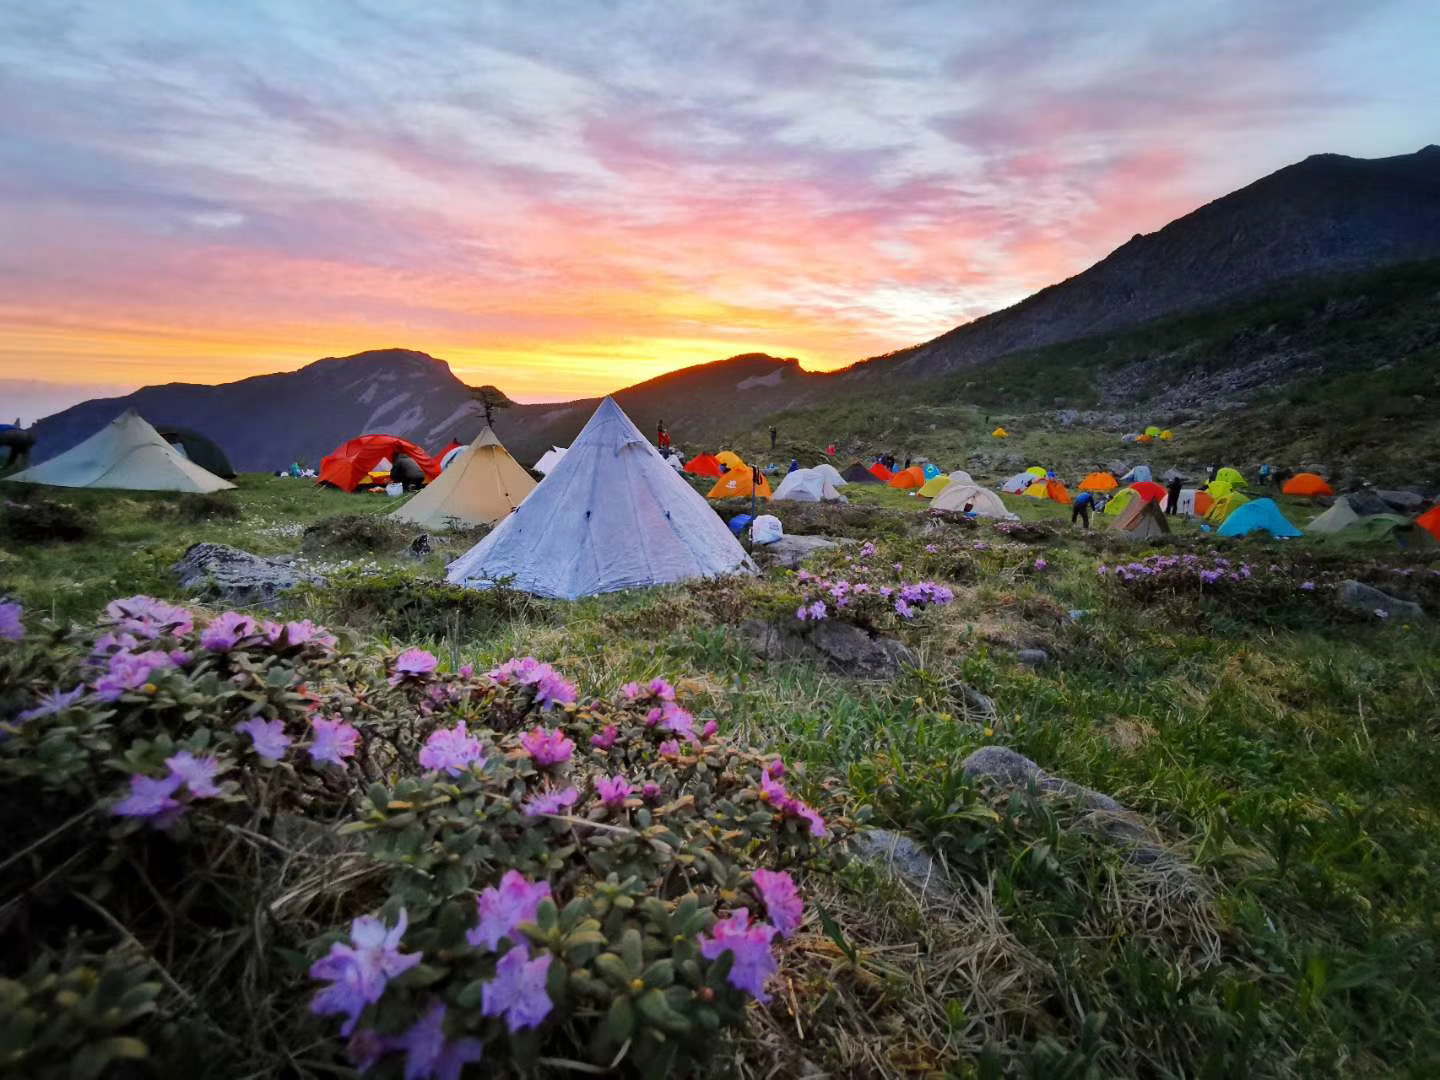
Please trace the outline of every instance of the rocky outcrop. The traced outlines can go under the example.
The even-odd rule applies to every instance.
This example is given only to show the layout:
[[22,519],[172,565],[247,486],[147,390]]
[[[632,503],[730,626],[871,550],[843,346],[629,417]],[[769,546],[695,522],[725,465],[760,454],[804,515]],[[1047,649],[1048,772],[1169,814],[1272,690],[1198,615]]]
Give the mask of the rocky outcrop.
[[281,593],[305,583],[323,584],[324,579],[281,562],[255,555],[227,545],[212,543],[198,543],[191,546],[173,569],[182,588],[214,603],[247,606],[272,604]]
[[1345,580],[1339,587],[1339,599],[1343,605],[1356,611],[1378,614],[1384,612],[1383,616],[1404,619],[1418,619],[1424,616],[1423,608],[1419,604],[1394,597],[1376,588],[1355,580]]
[[822,663],[837,673],[860,678],[879,679],[893,678],[919,662],[913,652],[900,641],[869,633],[849,623],[831,620],[791,627],[781,627],[763,620],[754,619],[743,622],[737,631],[756,655],[771,662],[791,659]]

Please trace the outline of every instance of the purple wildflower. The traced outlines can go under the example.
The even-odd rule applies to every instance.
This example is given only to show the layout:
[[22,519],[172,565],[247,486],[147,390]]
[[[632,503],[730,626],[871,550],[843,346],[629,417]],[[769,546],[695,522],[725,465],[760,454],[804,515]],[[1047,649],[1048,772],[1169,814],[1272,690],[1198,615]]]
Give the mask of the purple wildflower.
[[706,721],[701,731],[701,737],[707,739],[715,735],[718,730],[718,722],[712,718]]
[[465,721],[461,720],[453,728],[433,730],[419,754],[419,762],[424,768],[446,772],[453,777],[473,767],[484,765],[485,759],[479,738],[468,733]]
[[282,624],[267,622],[264,628],[267,643],[276,647],[300,647],[308,644],[323,649],[334,649],[338,642],[336,636],[308,620],[299,620]]
[[116,653],[110,659],[108,672],[95,681],[94,688],[99,698],[106,701],[118,700],[125,692],[139,689],[148,682],[153,671],[174,666],[174,661],[168,653],[157,650],[136,654],[125,652]]
[[808,605],[801,605],[796,612],[796,619],[803,621],[809,620],[818,621],[827,618],[828,609],[824,601],[818,599]]
[[680,747],[678,741],[673,739],[664,741],[659,746],[659,752],[662,757],[671,758],[679,757],[680,751]]
[[632,681],[621,686],[621,693],[625,700],[632,702],[640,698],[644,692],[641,686],[638,682]]
[[200,644],[207,650],[214,652],[227,652],[234,649],[243,639],[259,634],[259,626],[255,620],[249,616],[232,612],[226,612],[217,617],[200,633]]
[[157,779],[137,774],[131,777],[131,793],[112,807],[112,815],[165,820],[179,815],[185,808],[173,797],[183,780],[172,774]]
[[483,1055],[484,1044],[473,1036],[447,1042],[443,1026],[447,1011],[443,1002],[434,1000],[420,1020],[395,1040],[396,1048],[406,1051],[405,1080],[458,1080],[465,1064],[480,1061]]
[[537,765],[541,767],[562,763],[571,758],[575,743],[558,730],[547,730],[538,726],[520,736],[521,746],[534,760]]
[[866,541],[860,550],[859,557],[863,559],[874,555],[876,551],[876,546],[872,541]]
[[523,806],[524,815],[530,817],[562,814],[578,800],[579,792],[574,786],[558,790],[548,790],[532,797]]
[[733,960],[727,979],[737,989],[749,993],[762,1003],[768,1003],[770,998],[764,989],[764,982],[779,969],[771,948],[771,941],[777,932],[776,928],[765,923],[750,924],[747,908],[738,908],[728,919],[717,922],[708,934],[701,934],[700,941],[701,953],[706,959],[717,960],[727,951],[732,952]]
[[416,647],[403,652],[396,658],[393,672],[389,679],[390,686],[397,686],[406,681],[422,681],[434,672],[438,664],[437,658],[430,652]]
[[19,714],[17,719],[22,722],[56,714],[71,706],[84,695],[86,688],[83,683],[67,691],[56,690],[41,698],[36,706]]
[[894,605],[895,611],[903,618],[909,618],[913,617],[914,612],[903,596],[895,598]]
[[752,879],[765,907],[770,920],[783,938],[790,938],[799,927],[803,919],[804,904],[789,872],[777,872],[758,868],[752,875]]
[[23,607],[19,603],[11,602],[0,603],[0,640],[18,641],[22,639],[25,631],[22,619]]
[[538,1027],[553,1007],[546,988],[547,975],[553,957],[547,952],[532,960],[526,947],[522,944],[511,948],[497,964],[495,979],[484,986],[482,993],[482,1013],[487,1016],[504,1016],[510,1033],[529,1027]]
[[482,890],[477,900],[478,925],[466,933],[467,941],[473,946],[492,951],[521,924],[535,921],[540,903],[551,896],[550,884],[543,881],[532,884],[520,873],[512,869],[505,872],[499,884]]
[[778,780],[786,775],[787,770],[782,758],[777,757],[765,766],[765,774],[773,779]]
[[595,787],[603,805],[610,809],[623,808],[626,798],[635,791],[631,784],[622,776],[618,774],[612,778],[600,777],[595,780]]
[[489,678],[504,686],[512,682],[533,687],[535,691],[535,702],[543,707],[555,704],[565,704],[574,702],[577,696],[576,687],[567,681],[550,665],[538,661],[533,657],[523,657],[510,660],[488,673]]
[[310,977],[332,983],[317,993],[309,1007],[315,1015],[346,1014],[346,1020],[341,1029],[342,1035],[350,1036],[365,1006],[380,1000],[388,980],[421,963],[422,953],[403,954],[398,949],[407,925],[407,915],[402,907],[396,926],[390,928],[373,916],[361,916],[352,921],[351,936],[352,944],[333,943],[328,954],[315,962],[309,970]]
[[649,692],[663,701],[673,702],[676,697],[674,687],[662,677],[655,677],[649,685]]
[[925,551],[932,554],[936,553],[938,549],[937,545],[933,544],[929,544],[925,546]]
[[181,635],[190,633],[193,629],[193,616],[185,609],[148,596],[139,595],[113,601],[106,608],[105,613],[107,620],[121,631],[131,633],[140,638],[151,639],[170,633]]
[[694,717],[690,712],[670,701],[666,701],[661,707],[661,725],[665,730],[694,739]]
[[359,737],[358,730],[338,716],[332,719],[312,717],[313,738],[309,753],[312,761],[329,763],[344,768],[346,759],[355,754]]
[[194,797],[212,797],[220,795],[222,791],[214,784],[214,777],[220,767],[220,761],[214,757],[197,758],[188,751],[182,751],[164,760],[169,768],[171,776],[180,780]]
[[1213,584],[1221,579],[1224,576],[1221,570],[1203,570],[1200,574],[1201,581],[1205,584]]
[[1034,563],[1034,569],[1038,572],[1042,572],[1048,568],[1048,562],[1042,557],[1038,557]]
[[268,721],[258,717],[254,717],[237,725],[235,730],[250,735],[255,752],[261,757],[269,761],[281,760],[292,740],[285,732],[285,724],[280,718]]
[[591,745],[602,750],[610,750],[618,739],[618,727],[614,724],[609,724],[601,732],[591,736]]
[[659,797],[662,792],[661,786],[656,782],[652,781],[648,781],[643,784],[641,791],[642,798],[646,800],[652,800]]
[[1299,589],[1306,591],[1313,591],[1316,587],[1314,581],[1307,581],[1299,584]]

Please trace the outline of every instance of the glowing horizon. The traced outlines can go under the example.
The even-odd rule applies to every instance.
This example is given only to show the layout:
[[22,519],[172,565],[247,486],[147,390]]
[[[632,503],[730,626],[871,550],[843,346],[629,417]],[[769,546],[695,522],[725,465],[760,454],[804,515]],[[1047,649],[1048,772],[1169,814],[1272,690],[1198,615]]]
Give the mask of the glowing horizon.
[[819,372],[921,342],[1082,270],[1127,240],[1312,152],[1386,157],[1436,141],[1430,116],[1440,76],[1415,25],[1426,17],[1425,0],[1150,3],[965,10],[937,0],[885,5],[838,2],[811,17],[761,4],[493,6],[439,2],[406,12],[367,2],[252,0],[202,7],[90,1],[51,11],[16,6],[0,15],[0,399],[24,401],[23,381],[78,392],[170,381],[225,382],[374,348],[409,347],[446,360],[464,381],[493,383],[521,402],[589,397],[681,368],[751,351],[791,357]]

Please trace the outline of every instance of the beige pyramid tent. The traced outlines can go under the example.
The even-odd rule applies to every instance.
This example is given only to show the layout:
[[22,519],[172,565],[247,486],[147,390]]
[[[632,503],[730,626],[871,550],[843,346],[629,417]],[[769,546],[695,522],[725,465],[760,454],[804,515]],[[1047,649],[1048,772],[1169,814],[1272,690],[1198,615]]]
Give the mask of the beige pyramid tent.
[[472,443],[429,485],[389,515],[395,519],[434,529],[453,523],[464,526],[491,524],[508,516],[536,486],[535,480],[509,454],[487,425]]
[[195,464],[179,453],[148,423],[132,410],[128,410],[80,444],[50,460],[6,478],[10,481],[72,487],[207,493],[234,488],[233,484]]
[[1170,530],[1165,517],[1161,512],[1157,502],[1148,502],[1140,498],[1132,499],[1119,515],[1111,519],[1112,530],[1132,539],[1148,539],[1168,534]]
[[1015,518],[996,493],[974,484],[952,481],[931,503],[931,509],[963,511],[968,504],[972,514],[1009,520]]

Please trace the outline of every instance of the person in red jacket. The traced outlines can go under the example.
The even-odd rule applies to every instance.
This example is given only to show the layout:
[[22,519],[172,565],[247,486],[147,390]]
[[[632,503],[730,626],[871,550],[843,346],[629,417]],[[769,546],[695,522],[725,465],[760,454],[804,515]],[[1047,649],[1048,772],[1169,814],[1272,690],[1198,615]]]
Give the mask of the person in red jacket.
[[662,454],[667,456],[672,444],[670,436],[662,420],[658,423],[657,432],[657,445]]

